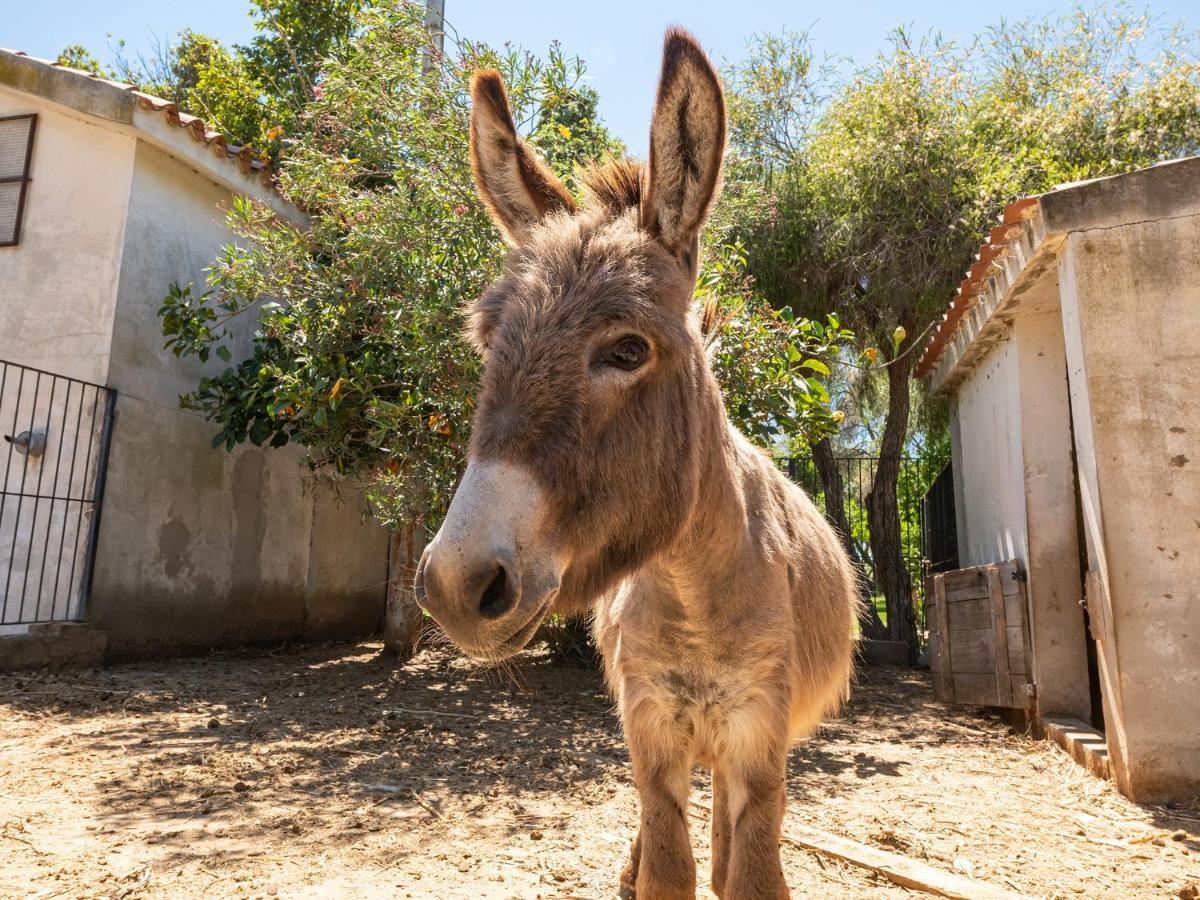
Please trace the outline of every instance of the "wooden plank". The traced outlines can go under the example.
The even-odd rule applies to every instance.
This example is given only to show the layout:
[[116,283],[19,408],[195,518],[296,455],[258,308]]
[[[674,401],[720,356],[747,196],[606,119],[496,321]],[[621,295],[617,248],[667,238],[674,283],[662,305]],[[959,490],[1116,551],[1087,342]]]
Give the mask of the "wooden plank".
[[[918,860],[805,826],[789,824],[781,836],[782,843],[875,872],[894,884],[935,896],[965,900],[1016,900],[1021,896],[990,884],[936,868]],[[692,799],[691,805],[705,812],[709,820],[713,817],[710,805]]]
[[1104,589],[1104,583],[1099,570],[1091,569],[1085,575],[1084,597],[1088,613],[1089,627],[1092,638],[1097,641],[1109,640],[1109,634],[1107,604]]
[[[1008,706],[1008,703],[1001,703],[995,674],[955,673],[953,677],[953,691],[956,703],[991,707]],[[1019,674],[1011,675],[1007,696],[1013,697],[1010,708],[1026,708],[1028,704],[1025,687],[1029,682],[1027,676]]]
[[[951,631],[969,629],[992,627],[992,613],[990,595],[980,597],[954,603],[949,607],[949,627]],[[1024,623],[1024,597],[1019,594],[1005,595],[1005,604],[1006,618],[1012,628],[1017,623]]]
[[995,671],[999,702],[1001,706],[1012,708],[1014,703],[1009,655],[1008,631],[1004,598],[999,566],[986,566],[986,576],[992,601],[994,636],[995,643],[994,652]]
[[935,614],[931,621],[935,622],[938,639],[936,645],[937,657],[931,656],[931,667],[934,671],[935,696],[947,702],[955,703],[954,684],[952,676],[952,661],[950,643],[950,631],[948,621],[948,605],[945,592],[946,582],[946,575],[938,575],[933,577],[934,587],[933,595]]
[[[991,597],[986,574],[987,565],[945,572],[947,597],[952,602]],[[1018,594],[1024,577],[1022,565],[1019,560],[1011,560],[1006,562],[993,564],[997,569],[1002,585],[1002,593],[1007,596],[1014,596]]]
[[[996,674],[994,629],[990,625],[986,628],[966,629],[951,629],[949,643],[951,655],[954,661],[953,674]],[[1022,635],[1018,626],[1008,626],[1008,669],[1015,674],[1028,674],[1025,659]]]

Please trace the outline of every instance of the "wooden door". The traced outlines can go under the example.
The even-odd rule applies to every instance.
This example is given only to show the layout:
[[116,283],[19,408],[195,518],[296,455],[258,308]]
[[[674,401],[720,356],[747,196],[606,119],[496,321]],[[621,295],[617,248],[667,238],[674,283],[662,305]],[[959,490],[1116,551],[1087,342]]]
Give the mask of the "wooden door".
[[1030,660],[1024,571],[1019,561],[1013,561],[957,570],[931,576],[927,588],[927,620],[930,626],[931,660],[936,697],[947,702],[1032,710],[1034,694]]

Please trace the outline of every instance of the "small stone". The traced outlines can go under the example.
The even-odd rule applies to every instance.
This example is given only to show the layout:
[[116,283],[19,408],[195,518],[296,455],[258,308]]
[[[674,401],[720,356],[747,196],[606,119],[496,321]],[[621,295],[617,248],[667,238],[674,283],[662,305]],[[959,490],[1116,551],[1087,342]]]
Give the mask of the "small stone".
[[219,727],[220,724],[217,718],[213,717],[207,722],[207,727],[211,729],[215,729]]
[[535,829],[530,833],[530,839],[535,841],[542,840],[544,836],[543,831]]
[[234,784],[233,789],[235,792],[242,793],[246,792],[250,790],[250,786],[243,781],[239,781]]

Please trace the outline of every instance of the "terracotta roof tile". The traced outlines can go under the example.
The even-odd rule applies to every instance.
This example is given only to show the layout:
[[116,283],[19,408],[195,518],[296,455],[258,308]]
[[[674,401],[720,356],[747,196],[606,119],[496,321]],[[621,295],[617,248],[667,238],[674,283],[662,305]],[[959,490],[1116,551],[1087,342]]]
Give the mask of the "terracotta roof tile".
[[175,102],[140,91],[133,85],[100,77],[53,61],[32,56],[22,51],[12,50],[12,54],[55,69],[68,72],[131,94],[141,109],[161,113],[169,124],[185,129],[194,140],[208,144],[218,156],[230,160],[245,174],[255,173],[267,188],[275,188],[272,168],[262,161],[254,151],[247,147],[230,144],[224,135],[212,129],[199,117],[180,111]]
[[994,263],[1009,252],[1010,244],[1021,236],[1020,222],[1036,214],[1040,198],[1036,196],[1015,201],[1004,208],[999,224],[990,231],[988,241],[982,245],[942,318],[931,335],[913,371],[913,378],[923,378],[931,372],[959,323],[983,288],[985,281]]

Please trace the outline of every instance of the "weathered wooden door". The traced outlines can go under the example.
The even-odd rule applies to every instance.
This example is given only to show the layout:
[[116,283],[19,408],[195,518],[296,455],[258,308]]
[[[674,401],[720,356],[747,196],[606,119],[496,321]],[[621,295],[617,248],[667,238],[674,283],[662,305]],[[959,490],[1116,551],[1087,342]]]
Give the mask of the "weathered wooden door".
[[1024,571],[1019,561],[956,570],[931,576],[927,588],[927,620],[930,626],[931,662],[936,697],[954,703],[1025,709],[1033,709],[1034,692],[1030,660]]

